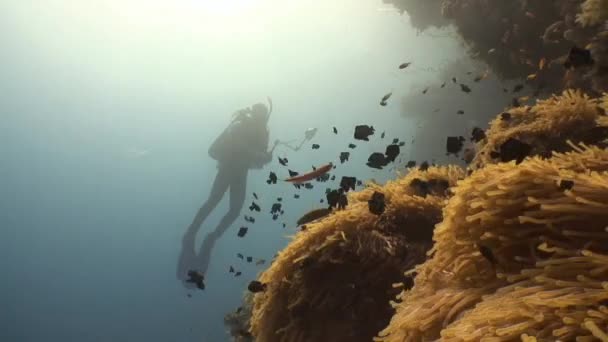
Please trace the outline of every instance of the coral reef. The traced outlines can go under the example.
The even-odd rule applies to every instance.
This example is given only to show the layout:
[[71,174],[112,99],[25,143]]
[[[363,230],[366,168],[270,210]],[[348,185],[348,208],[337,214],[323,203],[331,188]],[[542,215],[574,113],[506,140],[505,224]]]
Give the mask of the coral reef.
[[[398,282],[407,288],[412,282],[411,277],[404,277],[404,272],[425,260],[425,254],[430,247],[433,227],[441,220],[441,209],[450,193],[449,189],[465,173],[459,168],[451,166],[442,168],[430,167],[427,171],[413,170],[406,176],[383,186],[372,184],[360,192],[351,194],[348,207],[323,219],[306,225],[306,229],[297,234],[287,248],[280,253],[268,270],[261,275],[259,280],[267,285],[266,291],[255,295],[251,330],[257,341],[369,341],[388,323],[394,311],[388,303],[402,289],[392,286]],[[384,211],[372,213],[368,202],[376,193],[383,193],[385,203]]]
[[560,96],[553,96],[549,99],[537,101],[537,105],[513,108],[501,114],[490,123],[490,127],[486,133],[486,138],[478,143],[478,153],[470,167],[476,169],[498,162],[507,162],[513,160],[521,161],[524,157],[537,155],[546,157],[550,157],[552,152],[565,152],[571,150],[571,146],[567,144],[567,140],[577,143],[581,142],[594,145],[603,144],[604,140],[608,139],[608,121],[601,107],[599,100],[592,100],[586,95],[579,91],[567,90]]
[[597,147],[573,146],[574,151],[563,154],[556,153],[549,159],[531,158],[518,165],[514,162],[486,166],[460,182],[444,211],[444,220],[436,226],[431,259],[416,269],[418,273],[412,291],[404,291],[399,297],[400,303],[395,304],[397,311],[389,326],[381,332],[377,341],[415,341],[437,339],[460,341],[498,340],[507,341],[518,339],[523,333],[541,340],[568,339],[593,335],[599,337],[608,326],[608,281],[608,233],[605,229],[608,225],[608,151]]
[[472,56],[486,63],[500,78],[526,79],[536,98],[543,92],[554,95],[526,107],[513,100],[515,106],[497,115],[475,148],[476,152],[467,173],[455,166],[410,169],[406,175],[381,186],[371,183],[362,191],[349,194],[349,206],[305,226],[259,278],[266,290],[248,297],[246,306],[225,320],[238,341],[303,341],[571,341],[608,341],[608,93],[608,0],[428,0],[383,0],[409,12],[412,25],[421,30],[451,23],[468,46]]
[[253,303],[253,294],[249,293],[246,293],[243,299],[243,305],[235,310],[234,312],[227,314],[224,318],[224,325],[229,329],[229,333],[232,337],[232,341],[237,342],[252,342],[254,341],[253,337],[249,331],[250,327],[251,315]]
[[[363,190],[349,195],[350,205],[345,209],[306,226],[259,279],[268,286],[266,292],[255,294],[250,331],[258,341],[419,341],[440,339],[447,341],[501,341],[608,340],[608,150],[601,145],[605,136],[588,139],[585,132],[607,125],[608,94],[601,98],[591,98],[580,92],[570,90],[527,108],[509,110],[508,125],[501,127],[505,114],[499,114],[492,124],[476,158],[481,163],[465,178],[462,169],[453,166],[410,169],[408,174],[383,186],[371,184]],[[520,160],[502,161],[483,157],[482,152],[491,150],[513,136],[527,141],[532,149]],[[371,212],[368,201],[379,193],[385,194],[386,207],[381,214]]]
[[[403,0],[386,1],[409,14],[412,24],[416,29],[424,30],[431,26],[438,26],[452,24],[469,49],[471,57],[481,60],[488,64],[494,73],[504,79],[523,79],[528,75],[535,75],[527,81],[534,90],[534,94],[558,92],[566,88],[578,88],[595,95],[605,90],[608,83],[608,61],[606,56],[608,27],[608,6],[606,0],[558,0],[554,1],[534,0],[445,0],[441,1]],[[595,63],[574,68],[563,68],[569,51],[573,47],[588,48]]]

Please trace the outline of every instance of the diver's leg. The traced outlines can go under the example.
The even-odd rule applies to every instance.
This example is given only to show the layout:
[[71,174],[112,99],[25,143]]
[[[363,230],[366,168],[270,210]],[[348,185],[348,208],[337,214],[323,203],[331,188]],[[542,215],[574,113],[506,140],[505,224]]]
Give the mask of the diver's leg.
[[230,184],[230,207],[228,212],[221,220],[215,230],[206,235],[201,247],[197,261],[197,269],[204,273],[208,267],[212,249],[215,243],[234,222],[238,217],[244,204],[246,196],[247,176],[247,169],[243,170],[238,170]]
[[196,234],[200,228],[201,224],[220,201],[227,189],[230,183],[230,177],[219,169],[215,179],[208,199],[198,211],[193,221],[185,233],[182,239],[182,246],[178,261],[176,273],[177,278],[182,280],[186,278],[188,270],[194,263],[196,258],[195,243]]
[[214,181],[210,194],[208,198],[198,211],[187,231],[186,234],[190,234],[195,235],[198,231],[202,223],[221,200],[224,194],[230,185],[231,180],[228,174],[219,169]]

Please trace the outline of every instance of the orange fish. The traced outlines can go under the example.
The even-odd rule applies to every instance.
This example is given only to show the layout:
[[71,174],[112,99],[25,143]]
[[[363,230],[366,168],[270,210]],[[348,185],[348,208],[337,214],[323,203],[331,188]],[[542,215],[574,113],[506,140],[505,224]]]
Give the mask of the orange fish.
[[546,58],[541,58],[539,62],[539,70],[543,70],[546,63]]
[[284,180],[284,181],[291,182],[295,184],[299,184],[307,182],[315,179],[323,175],[328,172],[333,168],[333,164],[332,163],[328,163],[328,164],[322,166],[312,171],[302,175],[298,175]]
[[527,80],[531,81],[535,79],[536,79],[537,75],[538,74],[531,74],[527,76]]

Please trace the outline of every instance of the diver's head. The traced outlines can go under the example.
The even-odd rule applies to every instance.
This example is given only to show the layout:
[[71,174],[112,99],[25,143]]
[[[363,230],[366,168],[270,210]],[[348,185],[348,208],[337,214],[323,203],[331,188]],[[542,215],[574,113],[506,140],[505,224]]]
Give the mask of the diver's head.
[[266,124],[268,120],[269,116],[269,112],[268,108],[265,104],[261,103],[255,103],[251,108],[250,117],[256,122],[260,124]]

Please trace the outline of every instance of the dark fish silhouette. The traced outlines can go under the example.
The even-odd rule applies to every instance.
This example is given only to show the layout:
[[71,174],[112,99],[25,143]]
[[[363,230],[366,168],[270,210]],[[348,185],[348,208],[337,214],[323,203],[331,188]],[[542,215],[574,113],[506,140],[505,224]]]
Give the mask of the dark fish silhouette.
[[478,127],[474,127],[472,131],[471,138],[470,140],[474,142],[478,142],[484,139],[485,139],[486,136],[484,130]]
[[345,163],[344,162],[349,160],[350,153],[348,152],[341,152],[339,158],[341,163]]
[[374,127],[373,126],[363,125],[359,125],[355,127],[354,139],[359,140],[369,141],[369,136],[373,135],[375,131]]
[[269,177],[267,181],[268,184],[276,184],[277,182],[277,177],[275,173],[274,172],[270,172]]
[[238,232],[237,235],[239,237],[244,237],[246,234],[248,230],[248,228],[246,227],[241,227]]
[[457,137],[448,137],[447,139],[446,146],[448,155],[449,154],[457,154],[462,150],[464,141],[465,141],[465,138],[461,136]]
[[372,196],[368,202],[368,208],[370,212],[376,215],[381,215],[385,210],[386,205],[385,202],[385,195],[382,193],[375,191],[372,195]]
[[572,47],[563,65],[567,69],[571,69],[586,66],[592,66],[595,62],[592,57],[590,50],[580,48],[576,47]]
[[348,192],[350,190],[355,190],[355,186],[357,181],[356,177],[343,176],[340,182],[340,187],[344,192]]
[[395,144],[390,144],[392,145],[388,145],[385,152],[386,161],[389,162],[394,162],[396,158],[400,153],[400,150],[399,145]]
[[384,154],[376,152],[370,155],[366,164],[367,166],[372,168],[381,169],[388,164]]
[[261,210],[261,208],[254,202],[253,201],[250,207],[249,206],[250,211],[255,211],[260,212]]
[[248,290],[253,293],[256,293],[264,291],[266,289],[267,285],[262,283],[258,281],[251,281],[248,286]]
[[319,209],[314,209],[308,212],[301,217],[297,220],[297,225],[299,226],[304,225],[317,220],[326,216],[330,214],[332,210],[331,208],[321,208]]
[[411,62],[406,62],[404,63],[403,63],[399,65],[399,69],[404,69],[411,65]]

